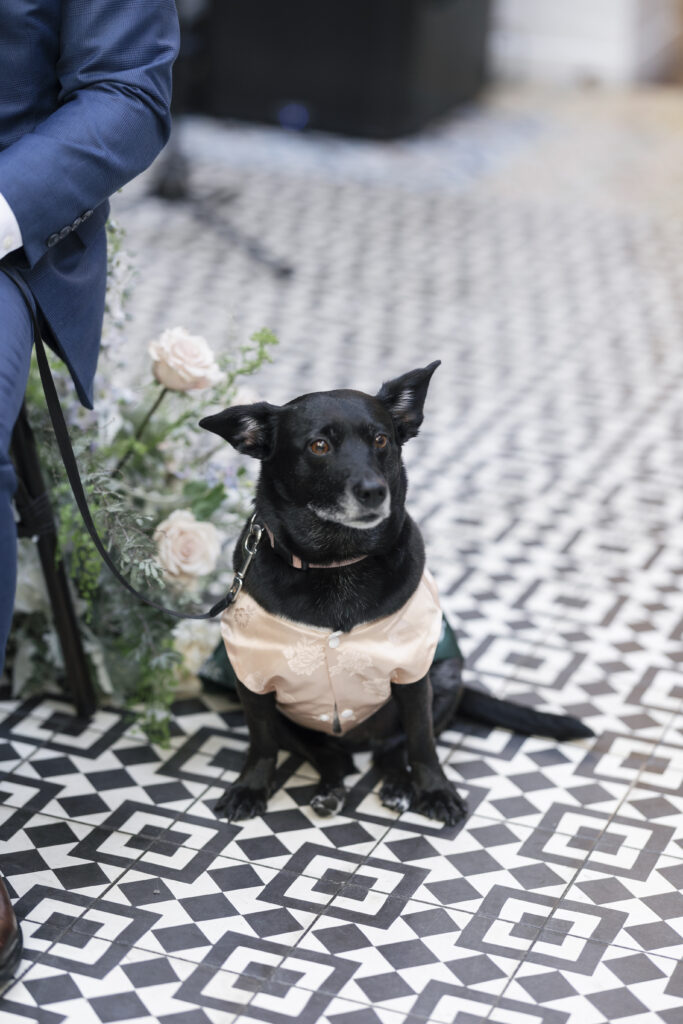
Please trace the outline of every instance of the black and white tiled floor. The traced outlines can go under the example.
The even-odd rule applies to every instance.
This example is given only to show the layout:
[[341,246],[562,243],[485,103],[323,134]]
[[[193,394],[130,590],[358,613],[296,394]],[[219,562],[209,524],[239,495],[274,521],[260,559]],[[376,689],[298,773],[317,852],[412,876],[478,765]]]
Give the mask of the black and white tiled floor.
[[[276,135],[266,129],[190,123],[184,137],[197,162],[193,184],[199,195],[225,197],[210,225],[187,207],[145,197],[145,182],[133,183],[114,204],[142,271],[131,300],[130,349],[177,322],[215,339],[235,338],[267,322],[281,336],[281,350],[253,386],[275,403],[305,390],[337,386],[375,388],[388,377],[440,356],[423,430],[407,449],[412,512],[422,525],[445,608],[459,632],[471,677],[501,697],[580,715],[595,729],[595,739],[563,744],[460,723],[441,737],[439,751],[447,771],[469,799],[470,816],[455,829],[382,808],[369,760],[359,756],[343,815],[322,821],[307,806],[315,779],[311,767],[283,755],[279,788],[264,817],[236,826],[215,819],[213,804],[238,769],[247,742],[238,711],[214,693],[177,701],[170,749],[148,745],[119,711],[101,710],[89,724],[75,721],[68,705],[49,697],[5,708],[0,726],[0,864],[23,922],[25,953],[17,980],[0,1001],[0,1020],[198,1024],[462,1024],[683,1023],[683,349],[682,112],[666,94],[622,98],[496,99],[415,139],[393,145]],[[236,243],[235,229],[294,266],[290,278],[277,277]]]

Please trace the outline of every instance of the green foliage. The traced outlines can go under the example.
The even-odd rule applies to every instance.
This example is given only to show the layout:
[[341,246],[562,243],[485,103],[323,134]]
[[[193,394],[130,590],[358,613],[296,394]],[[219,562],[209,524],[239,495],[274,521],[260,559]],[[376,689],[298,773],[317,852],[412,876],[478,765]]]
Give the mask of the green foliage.
[[212,486],[202,481],[190,481],[183,486],[183,493],[189,507],[198,520],[209,520],[225,501],[227,496],[224,484],[220,483]]
[[[133,585],[155,600],[181,610],[204,602],[202,595],[170,585],[157,558],[154,530],[175,508],[189,509],[198,521],[214,521],[218,529],[237,527],[236,518],[246,516],[252,488],[243,466],[233,470],[212,464],[221,451],[207,446],[207,435],[196,426],[208,403],[228,405],[234,400],[238,380],[257,371],[270,357],[277,340],[271,330],[263,327],[223,359],[224,377],[217,386],[201,394],[168,392],[151,379],[145,401],[133,404],[129,397],[98,401],[102,422],[114,421],[117,425],[113,435],[99,429],[96,417],[76,405],[67,372],[53,356],[50,361],[66,413],[87,498],[98,530],[116,564]],[[26,394],[58,522],[58,556],[65,562],[70,576],[93,673],[107,699],[134,710],[143,729],[154,742],[168,742],[168,713],[179,679],[187,675],[182,656],[174,646],[173,619],[140,602],[119,585],[104,566],[86,530],[68,485],[46,412],[40,381],[34,364]],[[51,623],[42,610],[16,614],[7,663],[19,693],[26,694],[60,671]],[[110,239],[110,264],[120,256],[120,234],[115,230]],[[225,590],[232,575],[226,567]]]

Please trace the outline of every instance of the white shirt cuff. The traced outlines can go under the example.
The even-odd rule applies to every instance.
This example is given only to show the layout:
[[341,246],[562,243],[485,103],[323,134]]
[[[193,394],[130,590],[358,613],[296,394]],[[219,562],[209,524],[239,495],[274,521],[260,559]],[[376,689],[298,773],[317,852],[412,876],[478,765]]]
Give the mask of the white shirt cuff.
[[7,254],[21,247],[23,243],[21,232],[15,216],[7,201],[0,191],[0,259],[4,258]]

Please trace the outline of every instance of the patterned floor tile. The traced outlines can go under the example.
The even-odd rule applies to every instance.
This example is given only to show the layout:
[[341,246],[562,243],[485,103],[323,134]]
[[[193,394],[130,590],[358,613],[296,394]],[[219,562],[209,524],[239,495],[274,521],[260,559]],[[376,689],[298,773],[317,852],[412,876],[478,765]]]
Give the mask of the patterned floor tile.
[[8,740],[0,739],[0,769],[4,772],[13,772],[26,760],[32,756],[38,748],[32,744],[16,740],[12,741]]
[[683,974],[676,960],[592,943],[601,950],[602,955],[589,973],[564,968],[562,972],[540,963],[524,963],[506,991],[506,997],[534,1007],[557,1011],[557,1021],[581,1020],[589,1024],[608,1024],[622,1020],[635,1024],[645,1024],[649,1021],[664,1021],[671,1024],[680,1018],[681,1000],[683,993]]
[[[680,959],[683,954],[683,936],[681,930],[683,914],[683,901],[680,890],[683,879],[683,861],[661,854],[642,852],[636,857],[622,855],[616,864],[608,865],[600,850],[596,850],[578,873],[572,885],[545,926],[544,932],[550,942],[555,941],[553,934],[601,939],[614,945],[638,951]],[[609,924],[609,933],[593,934],[604,925],[597,921],[602,915]]]
[[[78,892],[93,898],[103,893],[117,873],[104,868],[94,860],[79,856],[76,852],[82,840],[90,834],[88,826],[78,822],[70,822],[40,814],[22,814],[22,823],[3,839],[0,857],[0,870],[7,883],[13,898],[22,897],[38,884]],[[6,807],[0,807],[0,818],[9,815],[9,821],[17,825],[16,814]]]
[[114,709],[101,708],[88,720],[80,718],[74,714],[73,704],[51,697],[35,697],[23,703],[5,719],[0,728],[0,734],[9,739],[14,738],[65,754],[74,753],[89,758],[95,758],[103,751],[109,748],[116,739],[124,733],[133,718],[129,713]]
[[18,773],[23,780],[46,780],[58,788],[55,794],[44,807],[46,813],[85,821],[93,825],[102,824],[123,803],[129,801],[163,807],[178,812],[188,809],[197,798],[205,793],[209,783],[179,778],[164,773],[164,767],[149,744],[135,743],[122,739],[93,759],[42,749],[22,764]]
[[[127,871],[105,895],[108,902],[147,910],[155,917],[148,930],[137,938],[135,945],[161,956],[176,954],[194,962],[212,962],[211,949],[227,935],[242,936],[250,945],[254,941],[271,939],[294,945],[315,918],[316,909],[303,910],[295,906],[286,906],[280,898],[277,885],[304,888],[299,877],[257,865],[216,857],[209,868],[197,879],[179,879],[147,873],[144,854],[133,870]],[[230,969],[249,972],[249,967],[232,959]],[[89,912],[88,919],[98,920],[99,904]],[[79,931],[80,922],[73,926]],[[331,898],[327,895],[321,905]]]
[[[470,798],[470,812],[482,816],[544,829],[548,812],[559,801],[577,808],[593,807],[608,815],[616,811],[628,791],[634,772],[622,770],[621,763],[615,758],[599,758],[589,747],[593,740],[560,743],[535,737],[523,737],[498,729],[487,734],[470,734],[455,751],[447,766],[449,774],[459,789],[470,785],[469,793],[475,793],[475,803]],[[652,743],[647,748],[648,753],[655,749]]]
[[[415,900],[472,913],[488,913],[484,908],[488,895],[499,886],[517,887],[520,892],[540,892],[556,899],[562,895],[574,875],[576,866],[546,859],[544,844],[551,836],[511,822],[501,822],[475,815],[468,820],[467,825],[454,839],[412,834],[399,826],[391,830],[373,852],[373,862],[384,867],[372,881],[371,889],[386,893],[412,896]],[[391,865],[402,866],[418,882],[408,894],[404,886],[391,886],[393,877],[389,870]],[[496,908],[494,916],[502,916]]]
[[[189,976],[196,972],[196,967],[185,960],[168,956],[154,957],[141,950],[107,949],[107,943],[99,943],[96,948],[110,968],[102,978],[96,973],[61,969],[57,963],[40,962],[31,968],[0,1003],[4,1017],[8,1022],[15,1019],[12,1004],[32,1008],[41,1013],[36,1019],[50,1023],[74,1021],[94,1023],[134,1020],[138,1024],[153,1024],[157,1021],[193,1024],[233,1024],[236,1014],[213,1016],[203,1014],[196,1003],[177,998],[178,991]],[[223,987],[229,989],[239,979],[223,972],[219,977]],[[248,989],[243,993],[244,1001],[248,1001]],[[235,986],[235,994],[238,998],[239,989]]]
[[317,984],[320,988],[339,993],[343,997],[406,1013],[415,1013],[426,986],[436,982],[491,996],[501,993],[507,983],[509,962],[496,956],[489,957],[459,944],[460,935],[472,919],[471,915],[396,897],[373,894],[372,905],[376,910],[375,917],[359,901],[354,914],[355,887],[360,879],[332,901],[283,964],[285,970],[297,971],[297,957],[305,950],[315,951],[327,959],[328,968],[340,958],[353,966],[353,973],[339,991],[334,987],[332,971],[322,972]]

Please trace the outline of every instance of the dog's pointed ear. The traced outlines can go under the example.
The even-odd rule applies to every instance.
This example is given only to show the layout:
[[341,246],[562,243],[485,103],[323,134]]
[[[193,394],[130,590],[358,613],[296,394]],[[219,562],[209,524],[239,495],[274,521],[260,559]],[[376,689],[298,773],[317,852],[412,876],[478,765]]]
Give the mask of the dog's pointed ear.
[[267,460],[273,453],[276,441],[279,408],[266,402],[260,402],[252,404],[230,407],[217,414],[203,418],[199,423],[199,426],[221,436],[240,452],[263,461]]
[[398,439],[400,444],[417,435],[423,420],[423,408],[431,377],[441,361],[437,360],[423,368],[414,370],[383,384],[376,396],[387,408],[393,419]]

